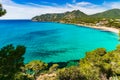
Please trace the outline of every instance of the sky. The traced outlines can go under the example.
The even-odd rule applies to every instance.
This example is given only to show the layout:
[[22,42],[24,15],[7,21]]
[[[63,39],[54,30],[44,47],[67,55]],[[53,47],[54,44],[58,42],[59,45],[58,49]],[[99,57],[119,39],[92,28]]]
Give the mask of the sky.
[[38,15],[49,13],[62,13],[67,11],[78,10],[79,10],[89,15],[105,11],[106,10],[112,9],[115,8],[120,8],[120,0],[0,0],[0,4],[1,2],[3,6],[7,11],[7,14],[5,16],[1,17],[0,18],[1,19],[30,19],[35,16]]

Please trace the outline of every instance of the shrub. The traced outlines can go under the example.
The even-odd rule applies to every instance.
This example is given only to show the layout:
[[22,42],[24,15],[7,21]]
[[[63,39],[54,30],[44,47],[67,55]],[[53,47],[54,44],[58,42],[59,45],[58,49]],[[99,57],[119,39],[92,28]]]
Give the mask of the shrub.
[[78,67],[71,67],[69,68],[65,68],[58,70],[58,71],[57,75],[59,80],[86,80],[86,78],[80,74],[80,71]]

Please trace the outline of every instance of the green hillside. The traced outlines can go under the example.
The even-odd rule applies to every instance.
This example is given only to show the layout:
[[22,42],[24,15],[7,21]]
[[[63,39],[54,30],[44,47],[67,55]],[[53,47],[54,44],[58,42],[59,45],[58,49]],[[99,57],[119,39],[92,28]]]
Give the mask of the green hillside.
[[38,16],[33,17],[32,20],[35,21],[55,21],[57,22],[62,21],[69,20],[73,19],[71,20],[84,17],[86,17],[88,16],[84,13],[78,10],[75,10],[71,12],[60,13],[56,14],[58,13],[49,14],[45,14]]
[[120,9],[113,9],[109,10],[99,13],[91,15],[88,15],[78,10],[75,10],[71,12],[59,13],[49,14],[45,14],[38,16],[33,17],[32,20],[33,21],[45,21],[54,22],[69,23],[81,24],[85,25],[96,26],[96,25],[101,26],[106,26],[120,28]]
[[120,9],[113,9],[106,11],[92,15],[91,14],[92,17],[105,18],[120,18]]
[[91,15],[88,15],[78,10],[75,10],[71,12],[61,13],[46,14],[40,15],[41,16],[36,16],[31,19],[34,21],[61,21],[61,20],[65,21],[66,19],[69,20],[67,19],[71,20],[72,19],[73,20],[78,19],[82,20],[86,19],[95,18],[93,19],[100,18],[105,18],[112,19],[110,18],[116,19],[120,18],[120,9],[113,9],[99,13]]

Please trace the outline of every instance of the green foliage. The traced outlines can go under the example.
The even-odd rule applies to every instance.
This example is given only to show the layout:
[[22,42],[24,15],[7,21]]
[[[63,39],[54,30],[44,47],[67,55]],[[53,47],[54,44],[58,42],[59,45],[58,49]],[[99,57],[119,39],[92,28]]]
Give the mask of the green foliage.
[[80,63],[80,68],[79,66],[80,70],[80,72],[84,77],[85,75],[86,80],[100,80],[99,75],[100,77],[99,72],[100,74],[99,68],[96,67],[94,63],[95,62],[90,62],[83,60],[81,60]]
[[118,46],[117,44],[116,50],[119,51],[120,51],[120,43]]
[[7,45],[9,46],[3,47],[0,51],[0,65],[1,63],[0,68],[0,80],[9,80],[7,79],[12,80],[14,79],[14,74],[20,71],[21,71],[21,67],[24,66],[23,60],[24,60],[23,56],[25,52],[25,47],[23,46],[17,46],[16,48],[11,45]]
[[36,76],[40,74],[39,73],[46,69],[48,64],[45,63],[41,61],[35,60],[36,61],[31,61],[31,62],[25,65],[25,69],[27,73],[28,71],[28,74],[32,72],[32,74],[36,80]]
[[78,67],[72,67],[68,68],[65,68],[58,70],[57,77],[58,75],[58,80],[85,80],[87,79],[83,76],[82,75],[81,73],[80,75],[80,71]]
[[53,72],[56,71],[59,65],[58,64],[54,64],[49,68],[49,72]]
[[101,64],[102,57],[106,54],[106,50],[103,48],[99,48],[90,52],[88,52],[86,53],[86,57],[85,58],[80,60],[80,64],[79,69],[80,67],[80,73],[86,77],[86,80],[92,80],[90,79],[95,80],[100,80],[100,77],[98,76],[101,76],[100,68],[98,67],[100,63]]
[[102,78],[106,79],[110,79],[111,77],[115,75],[119,76],[120,74],[120,57],[119,59],[120,55],[119,53],[120,49],[120,46],[118,46],[116,50],[112,51],[107,53],[105,49],[104,48],[100,48],[90,52],[87,52],[86,57],[84,59],[80,60],[80,70],[81,74],[83,74],[87,79],[88,80],[92,80],[90,79],[95,80],[101,80]]
[[[36,60],[29,63],[25,65],[24,66],[23,60],[24,60],[23,56],[25,52],[25,47],[23,46],[19,46],[15,47],[11,45],[7,45],[9,46],[4,47],[1,49],[0,50],[0,64],[1,62],[0,69],[0,80],[36,80],[39,75],[40,75],[40,80],[76,80],[119,80],[120,78],[120,45],[118,45],[114,51],[106,52],[106,49],[102,48],[99,48],[89,52],[87,52],[85,58],[81,59],[79,63],[80,64],[76,66],[72,66],[67,68],[58,69],[59,64],[53,64],[49,69],[49,71],[47,71],[47,66],[48,64],[45,63],[41,61]],[[42,72],[45,72],[45,70],[47,72],[45,73]]]
[[109,79],[114,80],[120,80],[120,76],[113,76]]
[[103,18],[116,18],[116,19],[120,18],[120,9],[113,9],[109,10],[99,13],[91,15],[92,17]]
[[2,16],[6,14],[6,10],[2,8],[2,5],[0,3],[0,16]]
[[34,80],[33,76],[26,74],[22,72],[19,72],[15,74],[14,80]]

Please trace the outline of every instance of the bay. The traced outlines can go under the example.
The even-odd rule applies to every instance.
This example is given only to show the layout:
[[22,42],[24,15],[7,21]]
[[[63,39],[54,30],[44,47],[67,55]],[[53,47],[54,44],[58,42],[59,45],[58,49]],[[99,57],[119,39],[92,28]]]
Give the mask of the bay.
[[33,60],[41,60],[47,62],[66,62],[70,60],[78,60],[84,57],[86,52],[93,50],[97,48],[101,48],[102,47],[107,49],[107,51],[109,51],[114,50],[116,46],[119,42],[118,39],[118,35],[114,33],[107,31],[100,30],[89,28],[82,26],[78,26],[70,24],[66,24],[49,22],[33,22],[29,20],[0,20],[0,47],[2,47],[9,44],[12,44],[16,46],[18,45],[22,45],[26,46],[26,52],[24,56],[25,58],[24,62],[27,63]]

